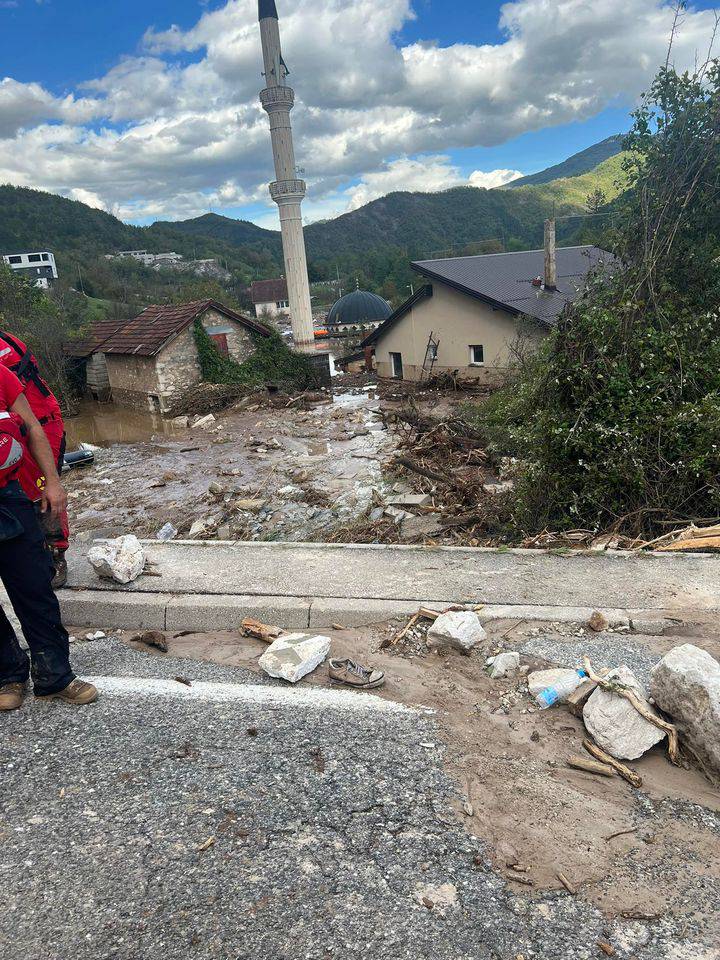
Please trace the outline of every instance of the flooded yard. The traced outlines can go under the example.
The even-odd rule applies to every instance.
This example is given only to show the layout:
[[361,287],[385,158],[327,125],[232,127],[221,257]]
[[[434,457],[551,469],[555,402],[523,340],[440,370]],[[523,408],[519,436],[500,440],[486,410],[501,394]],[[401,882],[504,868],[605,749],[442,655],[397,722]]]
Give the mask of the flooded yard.
[[227,410],[204,427],[185,426],[142,412],[106,404],[84,404],[78,417],[68,420],[68,450],[86,442],[97,447],[94,466],[66,473],[72,534],[82,539],[97,536],[115,536],[130,532],[142,537],[155,537],[164,525],[171,524],[177,537],[268,540],[325,540],[330,531],[368,513],[387,491],[381,464],[392,453],[393,442],[385,428],[378,398],[372,385],[344,388],[340,382],[333,398],[301,411],[291,405]]

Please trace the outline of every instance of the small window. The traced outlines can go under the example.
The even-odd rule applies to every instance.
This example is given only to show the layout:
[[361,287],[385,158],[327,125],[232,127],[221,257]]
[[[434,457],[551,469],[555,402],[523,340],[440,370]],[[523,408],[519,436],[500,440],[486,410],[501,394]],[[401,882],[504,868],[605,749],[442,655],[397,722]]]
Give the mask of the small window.
[[484,349],[483,345],[469,345],[470,359],[470,365],[484,365]]
[[49,256],[47,253],[43,253],[41,256],[43,261],[49,261]]
[[11,256],[7,259],[10,264],[21,264],[22,262],[22,257],[20,256]]
[[41,258],[42,259],[40,254],[30,254],[28,257],[29,262],[34,263],[41,262]]
[[286,309],[288,306],[288,301],[284,300],[276,301],[276,305],[277,309]]

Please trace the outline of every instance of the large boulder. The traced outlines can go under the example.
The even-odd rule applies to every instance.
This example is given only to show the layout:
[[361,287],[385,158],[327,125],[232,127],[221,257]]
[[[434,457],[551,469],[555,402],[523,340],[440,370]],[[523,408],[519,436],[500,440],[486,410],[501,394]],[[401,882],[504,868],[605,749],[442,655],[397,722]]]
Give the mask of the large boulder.
[[706,652],[691,644],[685,644],[674,648],[654,667],[651,677],[651,694],[659,707],[671,716],[682,739],[686,741],[702,762],[716,772],[720,772],[720,663]]
[[[666,733],[642,716],[626,698],[618,693],[610,692],[598,687],[589,698],[583,710],[583,720],[587,729],[601,748],[617,759],[635,760],[666,737]],[[615,681],[632,690],[641,700],[646,701],[645,693],[632,671],[624,665],[606,675],[605,679],[610,682]],[[648,710],[652,712],[649,703]]]
[[292,633],[276,638],[259,660],[259,665],[269,676],[295,683],[311,672],[324,661],[330,650],[330,638],[322,635],[311,635],[303,633]]
[[97,574],[102,578],[114,580],[119,583],[126,584],[136,580],[144,570],[146,559],[142,545],[135,535],[125,535],[116,539],[94,545],[88,552],[88,559]]
[[478,615],[473,611],[451,611],[438,616],[428,631],[427,638],[428,646],[435,649],[452,649],[467,654],[476,646],[487,639],[487,635],[480,622]]

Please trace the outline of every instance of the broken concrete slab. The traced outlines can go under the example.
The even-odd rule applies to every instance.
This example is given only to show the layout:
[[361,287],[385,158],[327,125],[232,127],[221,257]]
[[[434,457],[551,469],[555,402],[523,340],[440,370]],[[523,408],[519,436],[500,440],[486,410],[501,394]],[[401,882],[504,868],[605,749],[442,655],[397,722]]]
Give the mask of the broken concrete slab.
[[720,773],[720,664],[710,654],[691,644],[684,644],[672,649],[653,669],[651,677],[651,694],[659,708],[669,714],[677,727],[682,741],[687,743],[703,763],[716,773]]
[[207,414],[207,415],[200,417],[193,422],[192,425],[193,428],[199,427],[204,429],[210,427],[216,423],[216,417],[211,413]]
[[[666,737],[666,733],[644,718],[624,696],[598,687],[589,698],[583,710],[583,720],[587,729],[602,749],[618,760],[636,760]],[[645,693],[632,671],[624,665],[608,673],[605,679],[610,682],[615,681],[633,690],[642,700],[646,699]],[[648,703],[648,710],[653,710]]]
[[472,611],[450,611],[439,616],[428,630],[427,637],[428,646],[432,649],[447,650],[456,650],[463,653],[468,654],[476,647],[487,639],[487,635],[476,613]]
[[105,579],[109,579],[121,584],[128,584],[137,579],[143,571],[146,561],[144,549],[136,536],[130,534],[92,546],[88,553],[88,559],[97,575]]
[[402,507],[417,507],[427,505],[431,502],[431,497],[426,494],[398,493],[391,493],[386,497],[386,501],[389,506]]
[[313,635],[305,633],[293,633],[277,638],[259,659],[258,664],[269,676],[295,683],[314,670],[325,660],[330,651],[330,638],[323,635]]

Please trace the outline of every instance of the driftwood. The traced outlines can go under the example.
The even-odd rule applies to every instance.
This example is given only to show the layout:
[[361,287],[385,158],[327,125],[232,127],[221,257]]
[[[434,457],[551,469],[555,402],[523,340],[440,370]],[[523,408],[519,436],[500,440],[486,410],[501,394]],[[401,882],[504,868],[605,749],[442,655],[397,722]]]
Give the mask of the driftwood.
[[642,778],[631,769],[614,758],[588,739],[583,739],[583,745],[584,749],[599,761],[613,767],[619,774],[622,777],[633,786],[638,788],[642,786]]
[[581,756],[570,756],[567,760],[568,767],[590,773],[610,778],[615,777],[615,772],[612,767],[606,764],[593,761]]
[[668,737],[668,752],[669,758],[674,765],[681,766],[681,761],[677,729],[674,725],[662,719],[652,711],[647,703],[640,699],[634,691],[615,681],[608,681],[595,672],[588,657],[583,658],[585,670],[589,677],[608,692],[615,693],[626,698],[642,717],[665,732]]
[[394,462],[417,474],[437,482],[448,483],[452,482],[447,476],[438,472],[422,466],[416,463],[408,457],[397,455]]
[[242,630],[247,635],[261,640],[269,644],[281,634],[282,630],[277,626],[265,624],[252,618],[245,618],[241,623]]
[[558,872],[557,877],[558,879],[568,892],[573,896],[577,894],[577,890],[573,884],[569,880],[562,872]]

